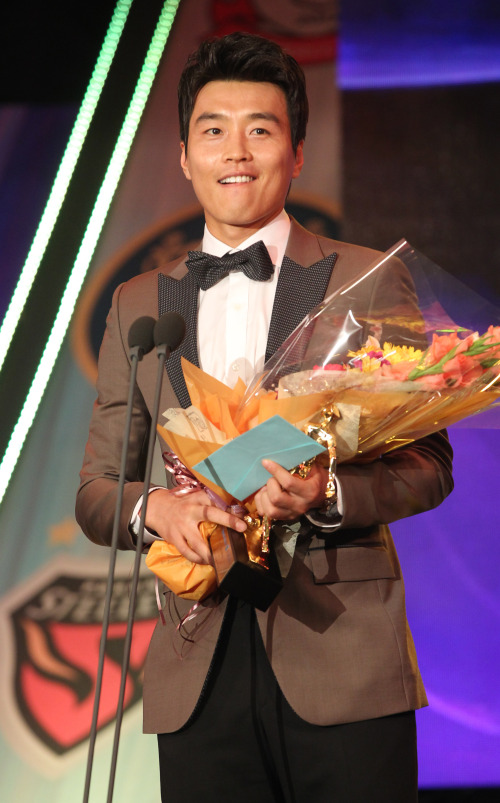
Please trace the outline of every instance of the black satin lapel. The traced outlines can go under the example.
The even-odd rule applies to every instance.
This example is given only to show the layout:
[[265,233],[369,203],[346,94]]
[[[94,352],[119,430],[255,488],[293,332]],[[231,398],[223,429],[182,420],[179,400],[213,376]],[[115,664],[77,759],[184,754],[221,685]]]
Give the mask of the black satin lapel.
[[271,357],[308,313],[324,299],[333,267],[337,258],[337,253],[332,253],[323,259],[306,268],[291,260],[288,256],[284,256],[278,280],[268,337],[266,353],[266,361]]
[[158,275],[158,305],[159,317],[169,311],[175,311],[182,315],[186,324],[186,332],[183,342],[170,356],[166,363],[166,368],[171,384],[181,406],[185,409],[191,405],[191,400],[184,379],[181,366],[181,357],[183,356],[192,363],[199,367],[197,344],[197,309],[198,289],[191,274],[187,273],[182,279],[178,280],[162,274]]

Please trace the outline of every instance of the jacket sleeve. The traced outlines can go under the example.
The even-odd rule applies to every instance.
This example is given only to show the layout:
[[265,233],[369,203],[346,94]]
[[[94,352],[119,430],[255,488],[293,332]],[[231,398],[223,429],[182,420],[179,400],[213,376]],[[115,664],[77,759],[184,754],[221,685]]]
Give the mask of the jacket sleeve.
[[[115,291],[99,356],[97,388],[97,398],[94,405],[76,501],[76,518],[86,536],[95,543],[110,545],[117,496],[131,367],[120,320],[120,295],[123,289],[122,285]],[[131,432],[128,445],[122,510],[119,531],[118,545],[120,549],[135,549],[135,543],[129,531],[129,524],[133,510],[143,491],[144,467],[151,420],[144,398],[136,385],[134,394]]]
[[378,524],[388,524],[396,520],[429,510],[439,505],[453,489],[452,468],[452,450],[445,432],[437,432],[400,449],[395,450],[369,463],[347,464],[339,466],[338,477],[342,487],[343,515],[342,528],[363,528]]

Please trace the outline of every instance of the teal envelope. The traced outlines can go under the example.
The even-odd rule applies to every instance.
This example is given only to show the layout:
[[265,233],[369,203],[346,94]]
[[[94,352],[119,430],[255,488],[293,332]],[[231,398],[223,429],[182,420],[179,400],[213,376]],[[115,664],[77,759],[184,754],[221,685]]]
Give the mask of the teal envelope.
[[271,459],[287,469],[291,469],[303,462],[312,458],[324,451],[323,447],[289,423],[280,416],[276,415],[261,424],[234,439],[194,466],[194,470],[221,487],[238,500],[243,500],[266,484],[270,476],[261,464],[263,458]]

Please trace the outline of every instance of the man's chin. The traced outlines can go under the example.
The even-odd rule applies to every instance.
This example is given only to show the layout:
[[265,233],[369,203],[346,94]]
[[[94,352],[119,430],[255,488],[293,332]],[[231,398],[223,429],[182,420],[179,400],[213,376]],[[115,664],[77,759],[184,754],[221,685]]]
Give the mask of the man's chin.
[[206,217],[207,226],[212,235],[224,242],[229,242],[233,243],[236,240],[242,242],[263,227],[277,216],[281,209],[256,217],[248,215],[248,210],[245,210],[246,214],[237,215],[233,215],[224,220],[220,219],[216,220]]

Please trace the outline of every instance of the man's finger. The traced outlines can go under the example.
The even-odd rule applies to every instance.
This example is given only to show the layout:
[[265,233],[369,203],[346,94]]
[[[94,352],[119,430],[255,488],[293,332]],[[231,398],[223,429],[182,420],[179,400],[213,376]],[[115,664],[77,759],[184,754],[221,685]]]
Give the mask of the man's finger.
[[206,564],[211,563],[211,554],[209,549],[206,544],[203,545],[203,549],[199,552],[194,550],[186,541],[182,550],[179,550],[184,557],[190,561],[194,563],[201,564]]
[[278,483],[283,490],[290,493],[297,492],[300,488],[301,484],[303,481],[301,478],[291,475],[289,471],[273,461],[266,459],[261,462],[264,467]]
[[203,520],[209,521],[216,524],[234,529],[238,531],[243,532],[247,527],[246,523],[240,518],[235,515],[220,509],[214,506],[205,506],[203,513]]

